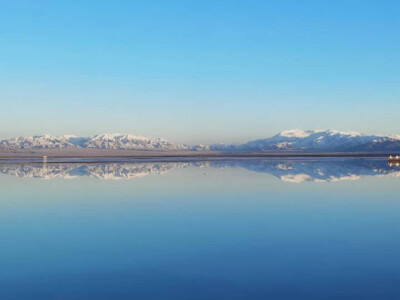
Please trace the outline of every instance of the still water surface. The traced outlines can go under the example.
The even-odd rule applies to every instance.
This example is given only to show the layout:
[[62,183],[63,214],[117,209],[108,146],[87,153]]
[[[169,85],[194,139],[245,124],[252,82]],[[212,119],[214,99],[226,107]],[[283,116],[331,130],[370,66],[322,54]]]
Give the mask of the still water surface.
[[0,164],[0,299],[400,299],[400,167],[378,159],[318,159],[268,160],[251,159],[190,162],[81,164]]

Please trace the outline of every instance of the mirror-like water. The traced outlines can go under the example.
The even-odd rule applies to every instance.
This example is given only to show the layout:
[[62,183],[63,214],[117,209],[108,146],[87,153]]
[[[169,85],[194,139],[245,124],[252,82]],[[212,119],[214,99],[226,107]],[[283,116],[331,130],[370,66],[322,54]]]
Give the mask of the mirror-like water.
[[6,163],[0,164],[0,173],[20,177],[30,177],[50,179],[55,178],[63,178],[70,179],[82,176],[103,179],[126,179],[140,177],[155,174],[164,174],[171,170],[191,167],[210,168],[242,168],[251,171],[270,174],[284,181],[299,183],[306,181],[323,182],[328,182],[344,180],[356,180],[366,176],[381,176],[400,177],[400,165],[388,163],[386,159],[356,158],[320,158],[318,159],[239,159],[206,161],[162,162],[139,162],[131,163],[123,162],[101,163],[53,163],[49,164],[35,163],[28,164],[20,163]]
[[0,295],[1,299],[397,299],[400,294],[400,168],[381,159],[247,159],[205,161],[129,163],[0,164]]

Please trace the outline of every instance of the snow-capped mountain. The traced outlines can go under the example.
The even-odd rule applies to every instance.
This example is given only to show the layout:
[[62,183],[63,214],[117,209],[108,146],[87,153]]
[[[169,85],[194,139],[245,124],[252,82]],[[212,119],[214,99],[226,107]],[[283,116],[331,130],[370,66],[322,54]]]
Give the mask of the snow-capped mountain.
[[46,135],[27,137],[19,137],[6,140],[0,141],[0,148],[13,149],[56,149],[77,148],[98,149],[121,150],[139,150],[176,151],[185,150],[200,151],[239,152],[253,152],[257,153],[268,152],[396,152],[400,151],[400,135],[394,136],[366,135],[355,132],[344,132],[333,130],[305,130],[296,129],[294,130],[287,130],[269,138],[256,140],[241,144],[227,144],[199,145],[191,146],[170,142],[164,139],[158,138],[155,139],[146,137],[128,134],[100,134],[89,137],[79,137],[71,135],[56,136]]
[[333,130],[310,130],[306,131],[298,129],[293,130],[286,130],[270,138],[251,141],[244,144],[236,145],[212,145],[209,149],[223,151],[240,151],[253,152],[276,151],[303,151],[321,152],[364,151],[383,151],[400,149],[400,140],[399,136],[389,136],[365,135],[355,132],[344,132]]
[[362,135],[356,132],[344,132],[328,130],[316,130],[312,131],[294,130],[287,130],[289,131],[284,131],[268,139],[254,141],[246,143],[244,147],[248,147],[256,149],[295,149],[300,150],[304,149],[311,150],[320,150],[340,148],[350,148],[359,145],[371,142],[379,138],[376,136],[368,136]]
[[153,139],[145,137],[127,134],[99,134],[89,137],[79,137],[71,135],[58,136],[44,135],[28,137],[19,137],[6,140],[0,141],[0,147],[10,149],[52,149],[79,148],[113,149],[116,150],[188,150],[191,148],[186,145],[173,143],[161,138]]
[[52,149],[57,148],[61,149],[69,147],[75,147],[74,140],[77,139],[75,136],[68,135],[62,136],[52,136],[47,134],[45,135],[34,136],[28,137],[19,137],[1,141],[0,143],[0,147],[6,148],[17,149]]
[[155,139],[139,136],[127,134],[100,134],[89,138],[84,144],[84,147],[89,148],[113,149],[117,150],[121,149],[132,150],[187,150],[191,147],[181,144],[172,143],[164,139],[159,138]]

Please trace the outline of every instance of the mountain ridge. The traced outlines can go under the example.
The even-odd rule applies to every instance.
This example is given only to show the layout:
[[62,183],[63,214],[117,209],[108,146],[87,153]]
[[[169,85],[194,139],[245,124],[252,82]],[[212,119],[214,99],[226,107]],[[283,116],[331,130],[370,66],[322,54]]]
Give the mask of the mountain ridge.
[[271,137],[254,140],[241,144],[222,144],[200,145],[189,145],[171,142],[162,138],[150,138],[138,135],[114,133],[106,133],[98,134],[87,137],[81,137],[73,135],[67,135],[55,136],[47,134],[32,136],[23,136],[0,141],[0,148],[4,149],[21,150],[46,149],[66,149],[77,148],[119,150],[169,151],[206,151],[229,152],[253,152],[257,153],[272,152],[359,152],[400,151],[400,135],[367,135],[352,131],[325,130],[321,129],[311,130],[292,129],[283,131]]

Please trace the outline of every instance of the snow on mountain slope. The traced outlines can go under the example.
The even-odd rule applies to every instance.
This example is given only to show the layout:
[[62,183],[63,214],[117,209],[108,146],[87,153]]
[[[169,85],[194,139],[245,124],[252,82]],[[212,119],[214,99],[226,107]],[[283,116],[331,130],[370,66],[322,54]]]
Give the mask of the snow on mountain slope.
[[306,131],[298,129],[284,131],[270,138],[256,140],[237,145],[233,144],[225,144],[203,145],[190,146],[182,144],[173,143],[161,138],[154,139],[130,134],[100,134],[89,137],[78,137],[70,135],[56,136],[44,135],[29,137],[21,137],[0,141],[0,147],[10,149],[62,149],[71,147],[76,148],[106,149],[113,150],[153,150],[166,151],[189,150],[197,151],[248,152],[283,151],[300,151],[321,152],[350,151],[359,152],[400,151],[400,136],[393,135],[389,136],[371,135],[365,135],[352,131],[348,132],[344,132],[333,130],[310,130]]
[[160,138],[152,139],[145,137],[127,134],[100,134],[89,138],[87,142],[84,145],[84,147],[89,148],[114,149],[143,150],[186,150],[190,148],[185,145],[172,143]]
[[45,134],[45,135],[34,136],[30,137],[19,137],[1,141],[0,143],[0,147],[14,149],[50,149],[59,148],[61,149],[69,147],[73,147],[75,146],[72,140],[77,137],[71,135],[59,136],[53,136]]
[[310,136],[311,132],[312,131],[306,131],[299,129],[291,129],[293,130],[289,130],[283,131],[277,135],[284,137],[293,138],[304,138]]
[[185,145],[172,143],[164,139],[155,139],[127,134],[100,134],[90,137],[78,137],[70,135],[58,136],[44,135],[29,137],[19,137],[1,141],[0,143],[0,147],[11,149],[62,149],[70,147],[83,148],[111,149],[122,150],[187,150],[191,148]]
[[328,130],[324,131],[317,130],[315,131],[308,131],[295,135],[279,134],[271,138],[247,143],[246,146],[251,147],[257,147],[263,149],[298,149],[319,150],[349,147],[370,142],[377,138],[377,136],[365,136],[355,132],[344,132]]
[[[239,145],[233,145],[225,146],[226,150],[247,151],[253,151],[257,152],[261,151],[276,151],[280,150],[295,151],[345,151],[361,145],[365,145],[374,142],[378,142],[385,137],[373,135],[365,135],[355,132],[344,132],[333,130],[311,130],[305,131],[298,129],[284,131],[270,138],[251,141],[247,143]],[[221,145],[215,145],[210,148],[213,149],[221,149]]]

